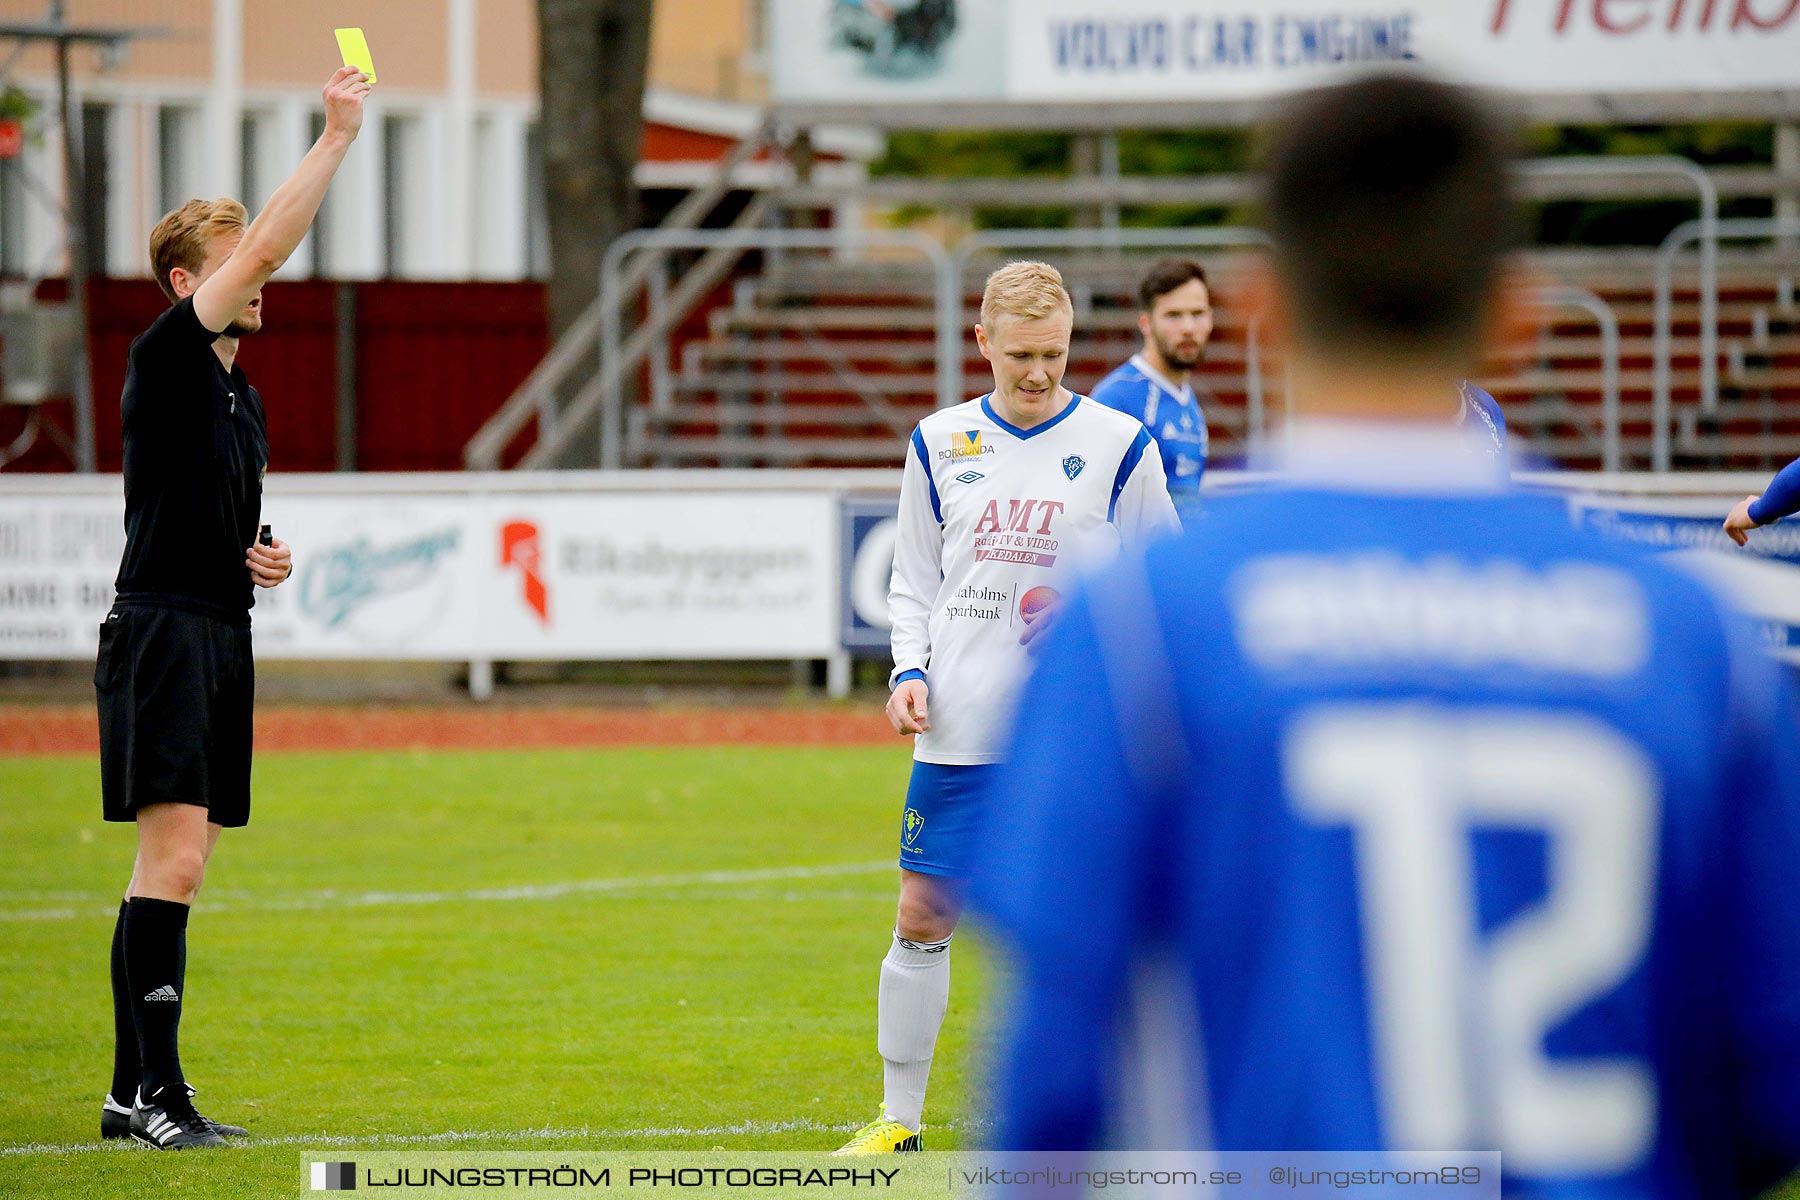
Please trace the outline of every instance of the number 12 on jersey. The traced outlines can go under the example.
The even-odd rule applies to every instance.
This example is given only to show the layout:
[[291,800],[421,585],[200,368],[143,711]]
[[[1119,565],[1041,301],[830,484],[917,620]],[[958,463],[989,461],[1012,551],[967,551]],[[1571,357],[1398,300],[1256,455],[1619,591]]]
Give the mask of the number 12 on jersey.
[[[1298,715],[1285,740],[1285,768],[1292,802],[1307,820],[1353,830],[1377,1096],[1387,1143],[1395,1149],[1475,1149],[1490,1141],[1506,1151],[1508,1173],[1605,1172],[1628,1168],[1647,1155],[1655,1135],[1658,1096],[1650,1065],[1635,1057],[1549,1058],[1543,1043],[1548,1031],[1628,977],[1647,951],[1654,900],[1660,801],[1655,769],[1647,754],[1616,729],[1582,713],[1515,708],[1455,709],[1440,706],[1368,703],[1314,707]],[[1473,832],[1477,829],[1528,831],[1545,838],[1547,891],[1542,900],[1482,938],[1477,921]]]

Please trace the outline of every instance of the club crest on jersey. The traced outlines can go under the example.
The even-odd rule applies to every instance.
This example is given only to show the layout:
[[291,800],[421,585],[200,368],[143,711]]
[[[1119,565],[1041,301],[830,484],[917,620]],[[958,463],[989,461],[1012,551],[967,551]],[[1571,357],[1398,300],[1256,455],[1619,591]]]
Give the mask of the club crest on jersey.
[[925,818],[915,809],[908,806],[903,815],[903,844],[909,847],[914,847],[925,823]]
[[1077,455],[1071,455],[1062,459],[1062,467],[1068,479],[1072,481],[1078,477],[1086,466],[1085,460]]
[[968,470],[954,477],[956,481],[966,484],[972,484],[986,477],[982,473],[972,470]]
[[951,435],[950,448],[939,453],[940,460],[956,460],[981,457],[995,453],[995,448],[990,445],[984,446],[982,440],[982,430],[955,431]]

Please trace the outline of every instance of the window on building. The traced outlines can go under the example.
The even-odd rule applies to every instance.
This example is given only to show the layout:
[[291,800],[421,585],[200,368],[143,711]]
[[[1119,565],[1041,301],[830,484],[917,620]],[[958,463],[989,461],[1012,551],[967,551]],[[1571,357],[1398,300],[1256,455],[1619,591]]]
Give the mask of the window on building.
[[16,277],[26,275],[25,232],[24,206],[26,202],[23,158],[0,158],[0,274]]
[[108,232],[110,137],[110,106],[98,103],[85,103],[82,109],[82,174],[84,197],[84,218],[83,229],[89,273],[99,275],[108,274]]
[[745,0],[746,14],[744,64],[748,71],[760,73],[766,70],[766,51],[770,16],[768,0]]
[[547,189],[544,164],[545,149],[540,124],[534,120],[528,127],[526,138],[527,155],[526,172],[526,267],[529,278],[546,279],[550,276],[550,253],[547,214]]
[[258,155],[261,140],[260,119],[256,113],[246,112],[241,117],[239,137],[240,183],[238,195],[253,215],[260,209],[263,198],[259,188],[258,169]]
[[158,217],[177,208],[197,194],[200,162],[200,112],[189,106],[165,105],[158,109]]
[[417,144],[418,120],[411,116],[389,114],[383,118],[383,219],[381,245],[382,273],[391,278],[405,274],[410,263],[409,245],[416,233],[411,227],[408,204],[420,182],[414,177],[420,165]]
[[495,183],[505,175],[500,168],[500,155],[495,125],[492,115],[480,114],[474,119],[472,134],[472,152],[476,166],[470,173],[469,218],[473,237],[469,264],[471,277],[481,277],[489,272],[488,250],[498,219],[495,203]]
[[[307,239],[310,244],[309,269],[314,277],[324,277],[330,274],[330,258],[328,246],[334,206],[329,188],[312,224]],[[308,145],[315,144],[322,135],[325,127],[325,116],[322,111],[311,114]]]

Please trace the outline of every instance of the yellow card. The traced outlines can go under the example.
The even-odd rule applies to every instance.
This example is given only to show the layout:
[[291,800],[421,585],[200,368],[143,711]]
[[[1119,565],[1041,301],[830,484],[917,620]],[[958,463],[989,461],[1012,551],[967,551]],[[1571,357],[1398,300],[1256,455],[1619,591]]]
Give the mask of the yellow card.
[[355,67],[366,75],[369,83],[375,83],[376,77],[372,57],[364,32],[360,27],[340,28],[334,30],[344,64]]

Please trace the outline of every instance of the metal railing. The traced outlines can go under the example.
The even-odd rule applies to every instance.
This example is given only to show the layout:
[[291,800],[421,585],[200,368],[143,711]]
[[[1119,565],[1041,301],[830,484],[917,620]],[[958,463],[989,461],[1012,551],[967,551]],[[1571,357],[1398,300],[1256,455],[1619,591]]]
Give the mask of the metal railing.
[[[914,232],[755,229],[766,209],[753,204],[756,217],[723,231],[668,227],[625,234],[609,248],[603,260],[600,296],[490,423],[469,444],[464,457],[472,467],[495,467],[505,446],[535,413],[540,418],[540,438],[519,465],[543,468],[598,418],[603,467],[622,468],[629,457],[623,391],[631,374],[741,255],[753,250],[903,248],[922,254],[932,266],[936,403],[942,408],[963,401],[964,279],[976,254],[1017,248],[1117,250],[1192,247],[1267,247],[1268,235],[1246,227],[998,230],[971,233],[950,250]],[[1536,159],[1519,166],[1527,192],[1557,195],[1577,184],[1630,195],[1632,179],[1668,178],[1693,186],[1701,216],[1680,226],[1659,252],[1653,466],[1669,469],[1670,277],[1675,253],[1689,241],[1700,241],[1701,402],[1709,410],[1717,405],[1718,241],[1724,227],[1737,236],[1759,236],[1743,222],[1719,222],[1717,188],[1704,170],[1687,159],[1671,156]],[[1556,287],[1539,292],[1541,302],[1588,311],[1599,326],[1603,355],[1602,452],[1608,471],[1621,467],[1620,342],[1617,317],[1603,299],[1582,288]],[[667,295],[653,289],[645,322],[626,334],[625,309],[671,250],[706,250],[706,255]],[[1267,426],[1261,337],[1253,321],[1246,335],[1246,435],[1253,454],[1262,448]],[[770,137],[766,126],[725,164],[703,207],[708,211],[728,189],[731,172]],[[598,367],[567,406],[557,411],[556,388],[589,362],[598,350]],[[702,207],[692,195],[676,213],[688,217]],[[757,202],[777,203],[765,192]]]
[[[1698,164],[1677,155],[1661,156],[1599,156],[1535,159],[1522,164],[1522,172],[1528,180],[1602,179],[1620,176],[1621,169],[1635,176],[1679,176],[1694,184],[1700,205],[1700,217],[1692,223],[1701,242],[1701,284],[1702,396],[1716,395],[1716,339],[1717,335],[1719,208],[1718,191],[1711,177]],[[1714,363],[1713,373],[1708,373],[1705,363]]]
[[1536,289],[1532,297],[1544,307],[1563,307],[1579,309],[1592,315],[1600,331],[1602,344],[1602,470],[1615,475],[1622,469],[1620,338],[1618,320],[1611,306],[1593,291],[1571,286],[1557,285]]
[[[844,248],[846,243],[918,249],[933,269],[935,378],[939,408],[965,400],[962,376],[965,279],[971,261],[984,252],[1031,248],[1263,247],[1270,239],[1260,230],[1231,227],[1204,229],[1036,230],[987,231],[970,235],[947,254],[933,241],[918,234],[886,233],[850,238],[830,231],[642,231],[623,238],[608,255],[603,272],[602,294],[615,290],[632,252],[726,246],[739,253],[754,249]],[[1600,333],[1602,385],[1601,424],[1602,459],[1606,470],[1617,472],[1622,465],[1620,338],[1617,316],[1606,301],[1587,289],[1558,285],[1538,289],[1532,294],[1541,305],[1578,309],[1592,316]],[[612,318],[602,337],[601,359],[619,364],[619,370],[605,371],[597,406],[602,414],[603,464],[622,467],[627,456],[623,409],[623,371],[634,364],[633,343],[624,340],[621,308],[611,305]],[[1246,443],[1253,460],[1265,449],[1268,424],[1259,326],[1254,320],[1246,327]],[[571,424],[586,418],[573,410],[567,416]],[[655,335],[667,322],[657,320],[649,330]]]
[[[939,349],[938,388],[940,407],[960,401],[961,379],[953,377],[946,391],[946,363],[942,352],[945,329],[950,330],[954,357],[950,364],[960,375],[961,351],[955,340],[961,317],[962,296],[950,255],[935,239],[913,231],[872,231],[736,229],[721,230],[639,230],[617,238],[602,258],[599,304],[601,320],[599,385],[592,405],[572,406],[565,416],[565,427],[575,428],[597,412],[600,420],[601,467],[614,470],[624,466],[626,434],[623,397],[623,380],[657,335],[683,317],[687,309],[676,296],[627,340],[623,332],[622,298],[634,269],[626,264],[632,254],[644,252],[638,263],[652,261],[661,251],[701,249],[733,258],[752,250],[841,250],[882,247],[919,252],[930,264],[934,278],[934,307]],[[521,465],[532,466],[542,442]]]
[[[465,446],[464,461],[469,470],[497,469],[506,447],[534,417],[538,419],[539,447],[554,436],[560,421],[558,396],[578,370],[587,367],[601,334],[602,304],[598,296],[557,341],[548,354]],[[720,164],[712,183],[689,194],[669,214],[661,228],[675,230],[695,228],[735,186],[735,173],[774,140],[774,125],[766,118],[752,135],[742,140]],[[598,391],[597,380],[589,379],[570,402],[570,408],[591,404]],[[648,283],[648,259],[625,280],[632,295]],[[768,214],[767,200],[738,218],[760,220]]]
[[1659,472],[1670,470],[1672,454],[1672,395],[1673,319],[1672,276],[1675,257],[1689,242],[1700,241],[1704,263],[1709,256],[1714,263],[1710,279],[1710,310],[1707,306],[1709,293],[1703,290],[1701,325],[1701,407],[1706,412],[1716,411],[1718,403],[1717,358],[1717,244],[1723,238],[1774,238],[1800,235],[1800,221],[1780,218],[1737,218],[1707,223],[1705,219],[1681,223],[1667,236],[1657,252],[1655,274],[1652,469]]

